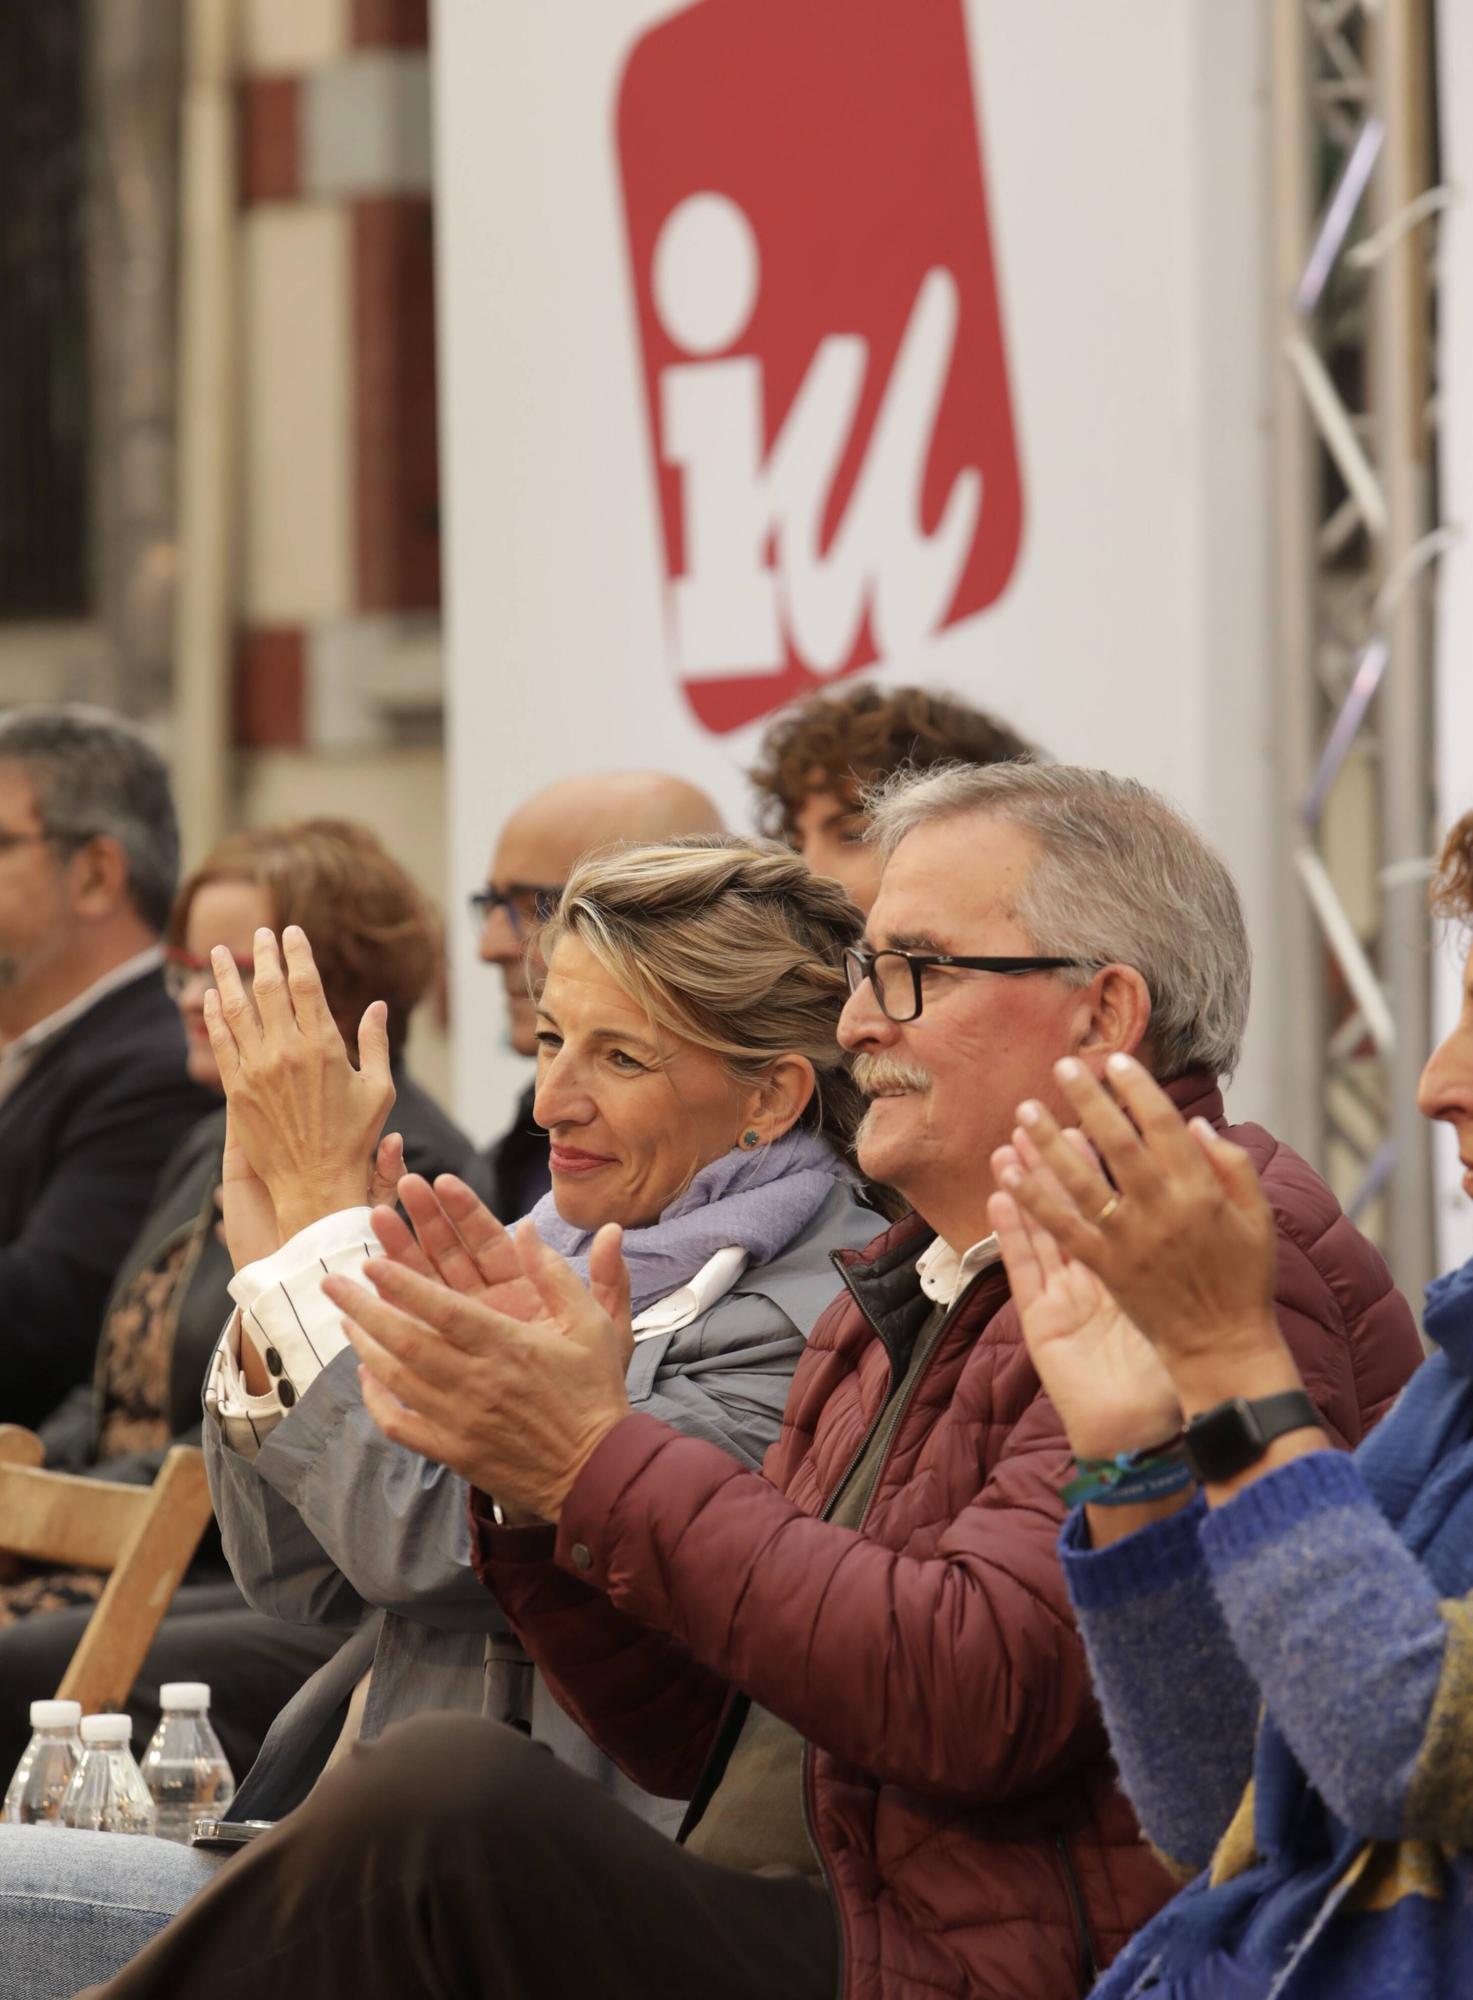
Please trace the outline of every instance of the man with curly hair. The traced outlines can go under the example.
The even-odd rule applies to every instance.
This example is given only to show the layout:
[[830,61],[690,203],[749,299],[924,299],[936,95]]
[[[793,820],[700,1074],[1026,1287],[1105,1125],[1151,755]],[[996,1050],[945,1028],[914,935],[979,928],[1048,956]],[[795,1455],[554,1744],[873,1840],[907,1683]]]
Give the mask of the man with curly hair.
[[817,696],[778,717],[766,732],[750,777],[758,795],[757,818],[762,831],[795,847],[813,872],[838,879],[867,915],[876,897],[882,865],[877,851],[867,844],[868,820],[860,801],[864,788],[906,767],[918,772],[947,763],[981,765],[1034,759],[1035,748],[1001,721],[950,696],[915,687],[885,690],[863,683],[835,694]]

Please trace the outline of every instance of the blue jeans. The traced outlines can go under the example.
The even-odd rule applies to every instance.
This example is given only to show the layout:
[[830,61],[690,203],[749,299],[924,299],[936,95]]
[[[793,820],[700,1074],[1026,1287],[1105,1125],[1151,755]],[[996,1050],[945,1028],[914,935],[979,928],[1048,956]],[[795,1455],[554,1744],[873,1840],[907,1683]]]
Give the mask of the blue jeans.
[[0,1824],[0,2000],[67,2000],[85,1986],[108,1979],[128,1962],[212,1876],[227,1854],[208,1853],[149,1837]]

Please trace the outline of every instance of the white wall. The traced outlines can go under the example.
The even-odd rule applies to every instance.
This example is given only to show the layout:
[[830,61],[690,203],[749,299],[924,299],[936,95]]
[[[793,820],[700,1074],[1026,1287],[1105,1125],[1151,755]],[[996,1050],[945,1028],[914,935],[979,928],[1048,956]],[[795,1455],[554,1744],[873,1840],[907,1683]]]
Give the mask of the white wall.
[[[968,1],[968,26],[1024,490],[1023,548],[1005,593],[988,612],[945,631],[881,674],[955,685],[1067,759],[1105,765],[1165,788],[1203,822],[1243,880],[1261,963],[1272,963],[1273,833],[1268,748],[1266,373],[1264,360],[1266,103],[1261,0]],[[656,763],[687,771],[745,819],[742,778],[758,729],[716,738],[693,723],[667,658],[662,572],[612,126],[615,79],[630,42],[654,20],[683,11],[654,0],[440,1],[435,23],[454,885],[480,880],[498,819],[524,792],[564,771]],[[458,931],[456,1076],[461,1113],[479,1134],[497,1124],[519,1073],[497,1050],[495,990]],[[1261,979],[1252,1053],[1234,1097],[1245,1116],[1271,1111],[1272,978]]]

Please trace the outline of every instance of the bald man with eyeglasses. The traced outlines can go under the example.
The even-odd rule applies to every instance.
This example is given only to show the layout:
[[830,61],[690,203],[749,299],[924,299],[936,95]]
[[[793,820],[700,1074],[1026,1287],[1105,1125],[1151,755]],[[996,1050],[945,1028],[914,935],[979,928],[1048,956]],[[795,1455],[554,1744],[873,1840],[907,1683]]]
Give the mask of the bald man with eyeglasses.
[[[537,931],[555,906],[564,881],[582,855],[621,842],[641,842],[723,831],[721,815],[706,793],[672,774],[634,771],[565,778],[532,795],[514,810],[499,832],[486,883],[468,897],[482,963],[501,968],[505,992],[507,1044],[517,1055],[536,1056],[536,1009],[530,991],[545,969],[537,951]],[[531,1117],[535,1084],[529,1081],[507,1130],[478,1156],[465,1176],[496,1216],[508,1223],[529,1212],[550,1187],[547,1136]]]

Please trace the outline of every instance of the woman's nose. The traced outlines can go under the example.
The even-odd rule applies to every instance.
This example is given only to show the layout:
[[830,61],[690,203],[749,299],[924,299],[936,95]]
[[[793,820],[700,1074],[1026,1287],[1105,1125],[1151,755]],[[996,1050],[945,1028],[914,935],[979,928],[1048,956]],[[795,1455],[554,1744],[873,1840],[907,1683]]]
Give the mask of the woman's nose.
[[537,1080],[533,1106],[533,1119],[546,1130],[560,1124],[584,1124],[590,1121],[594,1112],[589,1096],[581,1081],[576,1063],[564,1050],[545,1060]]

